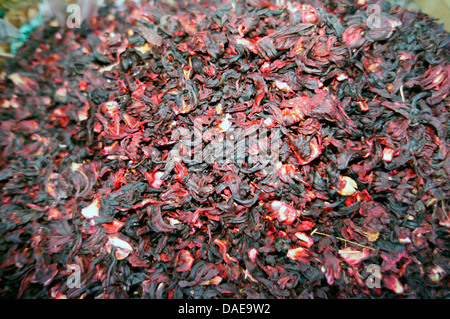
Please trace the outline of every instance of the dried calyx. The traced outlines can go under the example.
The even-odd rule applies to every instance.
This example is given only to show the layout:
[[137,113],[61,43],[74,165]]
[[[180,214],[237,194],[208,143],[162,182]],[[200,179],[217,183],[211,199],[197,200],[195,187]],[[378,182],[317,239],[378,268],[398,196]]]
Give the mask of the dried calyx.
[[[120,12],[108,5],[99,9],[99,15],[78,29],[46,25],[38,29],[0,73],[0,152],[0,297],[49,298],[385,298],[400,296],[411,298],[449,297],[445,280],[448,269],[447,233],[450,222],[447,208],[449,194],[448,111],[450,87],[449,35],[427,16],[388,6],[386,2],[334,0],[320,1],[237,1],[178,1],[176,6],[156,1],[126,2]],[[82,268],[83,287],[77,290],[66,285],[68,264]],[[366,280],[371,268],[379,269],[380,287],[370,288]],[[371,22],[369,4],[380,6],[380,26]]]

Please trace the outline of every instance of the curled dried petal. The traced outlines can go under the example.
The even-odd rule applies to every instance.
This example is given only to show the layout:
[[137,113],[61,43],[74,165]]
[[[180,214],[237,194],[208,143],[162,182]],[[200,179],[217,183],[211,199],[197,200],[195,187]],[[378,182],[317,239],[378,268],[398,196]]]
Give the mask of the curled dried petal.
[[369,253],[367,249],[363,249],[363,251],[360,251],[355,249],[351,247],[347,247],[338,251],[339,255],[350,265],[355,265],[359,264],[362,260],[366,259],[369,255]]
[[347,176],[340,176],[339,178],[340,184],[339,189],[338,187],[337,193],[344,196],[349,196],[355,194],[357,191],[357,183],[351,178]]
[[175,271],[180,272],[185,272],[190,270],[193,264],[194,260],[191,253],[187,250],[181,250],[178,254],[175,262],[176,266]]
[[121,239],[120,239],[118,235],[110,235],[108,239],[107,246],[107,251],[111,251],[111,248],[114,247],[116,248],[115,253],[117,260],[121,260],[126,258],[133,250],[133,247],[127,242]]
[[405,290],[403,286],[395,274],[391,274],[390,275],[385,277],[383,275],[383,282],[386,287],[391,290],[397,294],[402,294],[406,291]]
[[299,213],[291,206],[281,201],[274,201],[269,204],[269,212],[273,212],[272,216],[278,220],[279,222],[283,222],[287,224],[291,224],[296,220]]
[[287,257],[292,260],[300,261],[305,262],[305,263],[309,261],[313,255],[311,251],[307,249],[302,247],[298,247],[298,248],[289,249],[287,253]]

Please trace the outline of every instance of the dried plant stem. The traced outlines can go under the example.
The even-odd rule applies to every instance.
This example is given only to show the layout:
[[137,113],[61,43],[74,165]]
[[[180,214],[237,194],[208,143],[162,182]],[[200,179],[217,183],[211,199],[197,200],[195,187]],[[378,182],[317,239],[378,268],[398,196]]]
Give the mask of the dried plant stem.
[[403,89],[403,84],[400,88],[400,92],[401,96],[403,102],[405,102],[405,99]]
[[[347,243],[353,244],[358,246],[372,250],[376,250],[374,248],[367,246],[351,241],[345,239],[340,237],[334,237],[337,239],[343,241]],[[333,236],[328,234],[317,232],[317,229],[314,229],[310,235],[318,234],[319,235],[330,237],[332,237]]]

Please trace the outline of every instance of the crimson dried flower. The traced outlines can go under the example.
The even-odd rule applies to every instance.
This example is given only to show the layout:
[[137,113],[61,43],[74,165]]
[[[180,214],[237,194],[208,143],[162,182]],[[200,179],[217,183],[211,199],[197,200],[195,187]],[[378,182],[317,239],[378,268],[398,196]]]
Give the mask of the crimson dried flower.
[[[45,298],[407,298],[448,297],[446,277],[448,262],[446,236],[450,223],[447,211],[449,190],[448,113],[449,86],[448,34],[428,17],[374,1],[214,1],[195,3],[179,0],[174,7],[164,2],[126,2],[119,10],[105,3],[98,16],[79,28],[41,26],[0,72],[0,195],[0,296],[5,297]],[[81,288],[71,288],[67,283],[68,264],[82,271]],[[380,287],[369,288],[370,269],[379,271]],[[372,3],[382,9],[378,26],[369,9]]]

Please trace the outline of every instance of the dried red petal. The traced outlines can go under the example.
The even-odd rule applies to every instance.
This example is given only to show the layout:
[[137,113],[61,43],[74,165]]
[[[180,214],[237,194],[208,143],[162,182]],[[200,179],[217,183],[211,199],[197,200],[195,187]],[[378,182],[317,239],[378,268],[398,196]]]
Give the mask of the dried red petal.
[[383,282],[385,286],[389,289],[393,291],[397,294],[404,294],[405,290],[403,286],[395,274],[391,274],[387,276],[383,276]]
[[107,251],[111,251],[111,250],[114,246],[115,250],[115,255],[118,261],[126,258],[133,250],[133,248],[129,243],[122,239],[117,235],[109,235],[108,240],[107,244],[106,242],[106,247]]
[[303,232],[296,232],[295,235],[298,239],[299,240],[299,244],[308,248],[310,248],[314,243],[314,241],[308,236]]
[[125,223],[115,219],[110,223],[108,223],[102,224],[102,226],[108,234],[109,233],[116,233],[123,227]]
[[349,26],[344,32],[342,35],[343,42],[349,46],[353,47],[360,46],[364,40],[363,37],[364,32],[363,28],[359,26],[357,27],[353,26]]
[[338,187],[337,193],[344,196],[349,196],[355,194],[357,191],[357,183],[351,178],[347,176],[339,176],[339,180],[340,184]]
[[134,267],[148,267],[149,265],[149,261],[147,260],[143,260],[136,254],[131,254],[128,259],[129,263]]
[[248,255],[251,261],[254,262],[255,262],[256,258],[257,258],[258,250],[255,248],[253,248],[248,251]]
[[160,178],[164,175],[164,172],[159,171],[155,171],[152,173],[144,172],[144,175],[147,180],[148,184],[152,187],[158,189],[160,188],[164,181],[164,180]]
[[367,249],[364,248],[363,251],[360,251],[355,249],[351,247],[347,247],[338,251],[339,255],[350,265],[355,265],[359,264],[362,260],[366,259],[370,255]]
[[312,252],[311,251],[307,249],[302,247],[298,247],[298,248],[289,249],[287,253],[287,257],[292,260],[300,261],[306,263],[310,260],[312,256]]
[[176,257],[175,266],[176,264],[175,271],[179,272],[183,272],[190,271],[191,268],[193,264],[194,260],[191,253],[187,250],[181,250]]
[[311,5],[307,4],[303,4],[300,6],[301,12],[302,22],[305,23],[314,23],[317,21],[316,10]]
[[277,219],[280,223],[281,222],[288,224],[288,225],[293,223],[297,218],[298,214],[297,210],[295,209],[291,206],[281,201],[274,201],[269,204],[269,212],[273,212],[272,217]]

